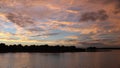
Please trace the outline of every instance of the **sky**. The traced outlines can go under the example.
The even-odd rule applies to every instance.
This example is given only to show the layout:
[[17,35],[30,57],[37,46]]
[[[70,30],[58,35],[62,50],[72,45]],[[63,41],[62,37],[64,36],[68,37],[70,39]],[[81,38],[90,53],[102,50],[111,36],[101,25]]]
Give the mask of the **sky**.
[[2,42],[8,44],[20,44],[20,43],[24,45],[28,44],[43,44],[56,45],[58,44],[68,46],[68,45],[83,46],[93,45],[100,46],[120,46],[120,0],[0,0],[0,42]]

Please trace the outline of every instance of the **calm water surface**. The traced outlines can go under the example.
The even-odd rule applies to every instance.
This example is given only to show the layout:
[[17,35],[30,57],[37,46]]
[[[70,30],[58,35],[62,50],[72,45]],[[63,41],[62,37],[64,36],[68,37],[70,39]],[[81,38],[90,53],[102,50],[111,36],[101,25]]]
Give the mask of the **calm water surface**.
[[4,53],[0,54],[0,68],[120,68],[120,51],[114,51],[110,52],[86,52],[70,53]]

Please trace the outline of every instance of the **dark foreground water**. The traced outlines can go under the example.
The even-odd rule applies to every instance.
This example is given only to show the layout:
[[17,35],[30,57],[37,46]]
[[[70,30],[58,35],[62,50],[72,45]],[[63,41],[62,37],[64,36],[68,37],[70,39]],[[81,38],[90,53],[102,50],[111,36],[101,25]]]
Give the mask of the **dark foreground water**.
[[70,53],[1,53],[0,56],[0,68],[120,68],[120,51],[114,51],[110,52],[86,52]]

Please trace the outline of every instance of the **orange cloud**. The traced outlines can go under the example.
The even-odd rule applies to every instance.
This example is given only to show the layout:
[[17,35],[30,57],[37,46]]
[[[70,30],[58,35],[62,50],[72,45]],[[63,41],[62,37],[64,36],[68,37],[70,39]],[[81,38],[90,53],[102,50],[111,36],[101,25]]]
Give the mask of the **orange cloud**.
[[79,37],[77,36],[67,36],[64,38],[73,39],[79,39]]

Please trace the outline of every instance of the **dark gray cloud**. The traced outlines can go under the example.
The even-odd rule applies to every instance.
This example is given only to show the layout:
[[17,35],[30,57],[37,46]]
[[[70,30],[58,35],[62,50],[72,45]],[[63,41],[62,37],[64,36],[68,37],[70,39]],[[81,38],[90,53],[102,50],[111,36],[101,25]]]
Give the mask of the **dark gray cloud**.
[[105,4],[116,3],[120,3],[120,0],[89,0],[89,2],[96,3],[101,3]]
[[29,17],[24,15],[25,14],[13,13],[9,13],[9,15],[8,13],[6,17],[12,22],[21,27],[25,27],[29,25],[33,25],[34,23],[32,19],[32,18]]
[[48,33],[44,34],[40,34],[38,35],[32,36],[30,37],[34,37],[45,36],[53,36],[61,34],[59,33]]
[[45,31],[45,30],[39,27],[31,26],[33,27],[31,27],[27,28],[29,27],[23,28],[31,32],[38,32]]
[[[120,2],[116,5],[115,9],[117,9],[113,12],[116,14],[120,13]],[[120,0],[119,0],[119,1],[120,1]]]
[[86,12],[81,15],[81,17],[80,21],[89,21],[89,20],[93,21],[100,20],[104,20],[108,19],[109,16],[107,15],[105,10],[100,10],[96,12],[95,11],[91,12]]
[[68,8],[68,10],[77,11],[79,11],[83,8],[80,6],[75,7],[77,6]]
[[115,9],[114,14],[116,14],[120,13],[120,10],[116,10]]
[[89,0],[89,2],[94,3],[99,3],[105,5],[111,4],[114,5],[114,10],[115,8],[114,12],[115,14],[120,13],[120,0]]
[[33,33],[35,32],[38,33],[42,31],[46,31],[45,30],[41,28],[36,25],[35,20],[34,20],[29,16],[23,15],[25,14],[13,13],[9,13],[9,15],[8,13],[6,17],[10,20],[10,21],[18,26],[22,27],[23,29],[29,31]]
[[95,47],[106,47],[107,44],[102,43],[98,42],[79,42],[79,44],[83,45],[85,47],[92,47],[90,46]]

